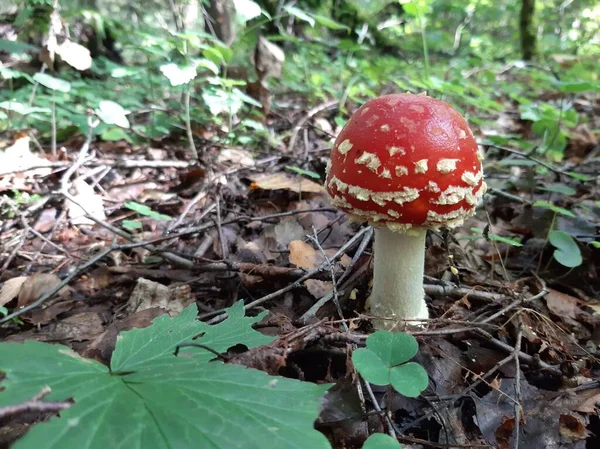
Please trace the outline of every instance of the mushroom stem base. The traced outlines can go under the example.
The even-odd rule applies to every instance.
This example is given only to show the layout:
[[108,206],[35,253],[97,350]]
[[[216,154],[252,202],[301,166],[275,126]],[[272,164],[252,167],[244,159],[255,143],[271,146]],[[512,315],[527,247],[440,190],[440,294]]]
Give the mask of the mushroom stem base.
[[423,323],[407,322],[403,320],[417,320],[429,318],[429,312],[424,298],[423,279],[426,229],[418,228],[413,228],[407,234],[392,232],[386,227],[382,227],[375,230],[374,257],[374,273],[373,288],[369,303],[372,316],[388,318],[374,320],[375,328],[394,331],[401,331],[408,325],[418,325]]

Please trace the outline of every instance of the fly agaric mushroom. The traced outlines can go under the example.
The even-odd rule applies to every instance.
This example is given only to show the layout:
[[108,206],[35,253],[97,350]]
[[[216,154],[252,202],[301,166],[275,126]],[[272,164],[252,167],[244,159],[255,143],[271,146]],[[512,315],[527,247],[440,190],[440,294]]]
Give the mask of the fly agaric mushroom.
[[371,99],[355,112],[336,139],[327,168],[326,188],[333,205],[350,215],[354,220],[367,221],[375,227],[373,291],[370,298],[371,314],[392,319],[376,320],[376,327],[391,330],[399,330],[404,320],[428,320],[429,312],[424,298],[423,279],[426,230],[442,227],[457,227],[474,214],[476,205],[486,190],[481,164],[482,158],[471,131],[464,118],[447,103],[424,95],[394,94]]

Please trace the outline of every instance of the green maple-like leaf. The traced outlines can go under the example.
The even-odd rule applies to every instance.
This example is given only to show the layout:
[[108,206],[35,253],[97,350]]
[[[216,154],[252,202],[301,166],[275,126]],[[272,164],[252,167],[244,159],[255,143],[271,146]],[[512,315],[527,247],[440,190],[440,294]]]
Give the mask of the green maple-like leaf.
[[212,326],[196,320],[196,306],[187,307],[178,317],[160,316],[151,327],[125,332],[119,337],[111,363],[111,370],[96,361],[80,357],[67,347],[34,342],[0,344],[0,371],[7,375],[0,386],[5,389],[0,394],[0,406],[19,403],[32,397],[46,385],[53,389],[47,400],[75,399],[74,405],[62,412],[60,417],[35,426],[12,447],[16,449],[95,449],[116,448],[130,449],[211,448],[299,449],[304,447],[330,449],[327,439],[313,428],[322,397],[327,387],[268,375],[263,372],[213,360],[215,355],[201,348],[185,348],[177,358],[172,354],[177,345],[194,340],[216,351],[223,351],[238,343],[253,347],[272,341],[250,327],[262,317],[244,317],[243,304],[239,303],[228,310],[229,318],[222,323]]

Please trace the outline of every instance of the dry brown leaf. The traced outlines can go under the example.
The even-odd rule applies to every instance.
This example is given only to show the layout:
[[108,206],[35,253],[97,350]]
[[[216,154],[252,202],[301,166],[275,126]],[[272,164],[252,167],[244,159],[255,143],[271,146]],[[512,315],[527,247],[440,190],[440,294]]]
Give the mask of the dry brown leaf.
[[268,174],[260,175],[250,178],[254,182],[250,185],[250,189],[274,190],[288,190],[297,193],[321,193],[325,190],[322,185],[310,180],[297,176],[293,176],[283,173],[275,173],[273,174]]
[[[48,273],[37,273],[32,276],[27,278],[22,285],[18,297],[17,307],[21,308],[34,302],[41,297],[41,296],[61,283],[60,278],[54,274]],[[69,289],[65,287],[59,291],[59,295],[63,297],[67,296]]]
[[19,276],[5,281],[0,291],[0,306],[3,306],[18,296],[19,293],[23,284],[27,280],[27,276]]
[[317,264],[317,252],[312,246],[305,242],[300,240],[295,240],[290,242],[288,246],[290,263],[295,265],[296,267],[306,269],[313,269]]
[[560,434],[564,437],[571,439],[584,439],[587,435],[586,426],[578,417],[571,415],[562,414],[559,419],[560,425]]
[[580,300],[572,296],[560,292],[553,289],[549,289],[549,293],[545,296],[545,300],[548,307],[556,316],[563,317],[567,317],[575,320],[580,313],[581,313],[580,304],[584,304]]
[[304,285],[306,286],[309,293],[315,298],[320,298],[326,295],[333,290],[333,286],[332,282],[318,280],[312,279],[304,281]]
[[131,313],[157,307],[164,309],[172,316],[179,314],[183,309],[195,300],[191,293],[191,289],[189,285],[173,287],[168,287],[162,284],[142,278],[139,278],[135,287],[128,301],[127,310]]
[[236,149],[229,149],[227,148],[222,150],[219,154],[217,158],[217,162],[222,163],[228,163],[234,166],[239,167],[255,167],[255,161],[251,154],[248,151]]

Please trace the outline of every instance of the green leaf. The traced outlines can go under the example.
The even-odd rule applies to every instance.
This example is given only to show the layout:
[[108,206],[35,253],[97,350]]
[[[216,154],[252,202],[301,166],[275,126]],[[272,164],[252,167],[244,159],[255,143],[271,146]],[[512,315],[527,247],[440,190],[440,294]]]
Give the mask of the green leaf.
[[579,93],[589,91],[600,92],[600,84],[587,81],[576,81],[572,82],[566,81],[564,82],[557,82],[556,84],[558,88],[561,92],[572,93]]
[[381,433],[375,433],[370,436],[366,441],[362,449],[403,449],[403,447],[397,440],[393,438],[389,435]]
[[533,205],[533,206],[540,207],[552,210],[554,212],[563,215],[571,217],[575,217],[575,214],[574,214],[570,211],[564,208],[560,207],[548,202],[540,200],[537,200]]
[[141,215],[146,216],[155,220],[162,221],[169,221],[173,219],[170,216],[158,213],[159,212],[154,211],[149,207],[145,205],[134,202],[125,202],[123,206],[138,213]]
[[109,125],[115,125],[119,126],[123,128],[129,128],[130,126],[129,122],[126,116],[130,111],[125,110],[121,105],[113,101],[107,100],[103,100],[99,102],[99,107],[95,111],[98,117],[105,123]]
[[106,141],[112,141],[125,140],[132,143],[132,141],[128,134],[122,128],[118,128],[112,127],[113,128],[108,128],[101,133],[101,138]]
[[366,381],[381,386],[391,384],[394,389],[405,396],[414,397],[418,396],[428,385],[428,375],[422,366],[416,363],[405,363],[417,354],[418,344],[415,338],[408,334],[377,331],[368,337],[366,341],[367,348],[362,348],[353,352],[352,359],[355,368]]
[[314,179],[319,179],[321,178],[319,174],[315,172],[303,169],[298,167],[286,165],[285,168],[290,170],[298,174],[310,177]]
[[113,371],[96,361],[82,358],[66,347],[30,341],[23,343],[0,343],[0,371],[5,373],[0,394],[0,404],[15,404],[34,396],[47,384],[52,390],[49,400],[74,399],[74,404],[57,418],[36,425],[14,445],[13,449],[74,449],[135,448],[156,449],[208,447],[216,449],[296,449],[300,447],[331,449],[325,436],[314,429],[313,424],[318,415],[321,398],[329,386],[270,376],[263,372],[217,361],[209,362],[215,355],[202,349],[192,348],[176,357],[172,353],[176,345],[199,337],[195,341],[219,351],[226,351],[229,346],[242,343],[249,347],[272,340],[251,329],[250,325],[261,317],[245,318],[241,301],[228,310],[229,318],[221,324],[211,326],[196,320],[196,305],[186,308],[179,316],[172,318],[165,315],[155,319],[151,327],[126,332],[118,339],[112,362]]
[[47,108],[35,107],[31,107],[25,104],[15,101],[10,100],[6,101],[0,102],[0,109],[4,109],[8,111],[14,112],[22,115],[26,115],[34,113],[43,113],[47,114],[51,113],[51,109]]
[[568,186],[564,184],[557,183],[553,184],[547,184],[549,185],[539,187],[540,190],[567,195],[574,195],[576,194],[576,190],[569,186]]
[[[518,247],[522,246],[519,238],[513,237],[514,238],[500,236],[496,234],[490,233],[488,236],[490,241],[496,241],[504,243],[513,246]],[[479,228],[472,227],[471,230],[474,234],[483,235],[483,230]]]
[[24,54],[30,51],[35,52],[39,51],[39,48],[24,42],[8,40],[6,39],[0,39],[0,50],[10,53],[17,54]]
[[195,78],[197,74],[197,70],[195,65],[179,66],[174,63],[169,63],[161,66],[160,69],[161,73],[167,78],[172,86],[177,86],[182,85],[188,83]]
[[124,219],[121,223],[122,227],[127,230],[131,231],[139,229],[142,229],[142,224],[140,221],[134,220],[130,220]]
[[8,309],[6,307],[2,306],[0,306],[0,316],[4,317],[4,316],[8,315]]
[[553,254],[554,259],[565,267],[572,268],[576,267],[582,264],[583,261],[580,249],[573,237],[564,231],[552,231],[549,235],[549,242],[556,248]]
[[260,6],[256,2],[249,0],[234,0],[235,10],[239,19],[243,24],[261,15],[262,10]]
[[389,373],[389,368],[375,353],[368,349],[364,348],[361,348],[354,351],[352,355],[352,360],[355,367],[367,382],[381,386],[390,384]]
[[51,90],[66,93],[70,91],[71,85],[68,81],[57,78],[54,77],[45,73],[36,73],[33,77],[34,81],[38,82],[38,83]]
[[309,14],[298,8],[289,4],[285,5],[283,9],[291,15],[310,24],[311,27],[314,27],[316,22],[314,18],[312,18]]
[[418,344],[415,338],[409,334],[383,331],[377,331],[369,336],[366,341],[367,348],[379,356],[384,363],[391,367],[398,365],[407,361],[414,357],[418,350]]
[[408,397],[418,397],[422,391],[427,388],[429,381],[428,375],[424,368],[420,364],[412,362],[407,363],[393,368],[390,373],[390,382],[395,390]]
[[600,248],[600,242],[598,241],[592,241],[588,243],[593,246],[595,248]]
[[329,17],[315,14],[311,14],[317,23],[328,28],[332,30],[345,30],[350,31],[349,27],[333,20]]

